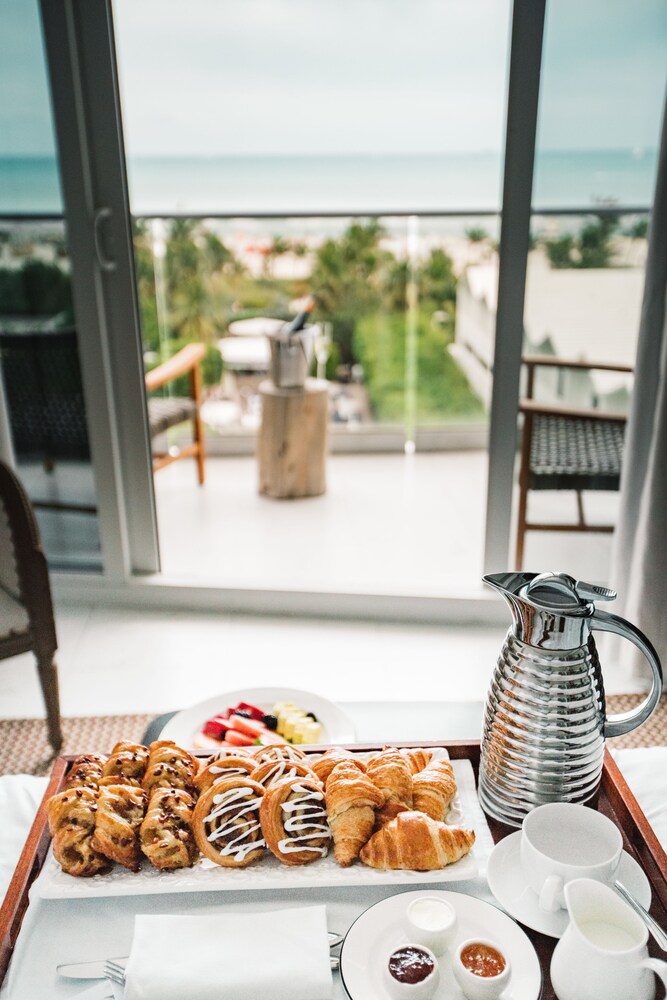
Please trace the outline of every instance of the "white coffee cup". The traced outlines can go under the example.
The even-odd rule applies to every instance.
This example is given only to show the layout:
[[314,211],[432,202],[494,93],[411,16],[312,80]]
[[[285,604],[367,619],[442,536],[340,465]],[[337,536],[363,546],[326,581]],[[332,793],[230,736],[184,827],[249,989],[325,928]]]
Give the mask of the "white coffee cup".
[[520,855],[523,872],[529,884],[539,897],[540,908],[552,913],[566,905],[563,893],[564,886],[573,879],[588,878],[607,883],[613,881],[622,855],[622,837],[620,831],[611,820],[590,807],[568,803],[548,803],[535,808],[524,819],[521,832]]

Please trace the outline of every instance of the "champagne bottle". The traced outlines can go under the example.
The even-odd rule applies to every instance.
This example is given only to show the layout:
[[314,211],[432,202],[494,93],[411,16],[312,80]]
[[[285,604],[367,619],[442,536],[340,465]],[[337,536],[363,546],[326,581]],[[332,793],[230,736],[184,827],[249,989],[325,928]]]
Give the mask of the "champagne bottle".
[[305,308],[298,313],[295,317],[281,328],[281,333],[287,335],[300,331],[306,326],[314,307],[314,304],[311,298],[308,302]]

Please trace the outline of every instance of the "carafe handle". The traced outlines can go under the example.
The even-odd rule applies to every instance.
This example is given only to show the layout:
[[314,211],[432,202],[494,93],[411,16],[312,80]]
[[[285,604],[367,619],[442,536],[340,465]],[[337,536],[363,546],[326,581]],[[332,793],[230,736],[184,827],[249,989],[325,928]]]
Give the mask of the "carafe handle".
[[590,620],[592,629],[616,634],[632,642],[643,654],[651,667],[652,675],[652,687],[646,699],[635,710],[606,718],[604,733],[605,738],[622,735],[634,729],[646,721],[653,711],[662,693],[663,681],[662,668],[657,653],[648,639],[634,626],[618,616],[596,609]]

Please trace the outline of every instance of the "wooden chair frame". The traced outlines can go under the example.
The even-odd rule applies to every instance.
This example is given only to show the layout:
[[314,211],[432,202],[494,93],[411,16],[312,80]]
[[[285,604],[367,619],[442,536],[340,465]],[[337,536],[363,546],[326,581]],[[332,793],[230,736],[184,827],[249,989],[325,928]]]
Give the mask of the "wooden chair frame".
[[631,374],[634,370],[631,366],[583,361],[570,361],[556,357],[537,355],[526,355],[521,359],[527,370],[526,397],[520,401],[519,411],[523,416],[523,429],[520,455],[519,494],[515,563],[516,569],[522,569],[525,544],[525,535],[527,531],[583,532],[612,533],[615,525],[591,525],[586,522],[583,507],[582,490],[576,490],[578,519],[576,523],[557,523],[529,522],[527,518],[527,506],[530,478],[530,458],[534,417],[538,415],[549,415],[626,424],[627,415],[620,412],[542,404],[533,399],[535,384],[535,369],[539,367],[576,370],[597,370]]
[[147,392],[151,392],[184,375],[189,377],[190,398],[195,402],[195,415],[193,421],[193,443],[180,449],[177,454],[164,453],[153,453],[153,466],[154,472],[184,458],[192,457],[196,458],[199,485],[205,482],[205,449],[203,423],[201,417],[202,385],[200,363],[205,354],[205,346],[200,343],[192,343],[187,345],[171,358],[145,374],[145,384]]

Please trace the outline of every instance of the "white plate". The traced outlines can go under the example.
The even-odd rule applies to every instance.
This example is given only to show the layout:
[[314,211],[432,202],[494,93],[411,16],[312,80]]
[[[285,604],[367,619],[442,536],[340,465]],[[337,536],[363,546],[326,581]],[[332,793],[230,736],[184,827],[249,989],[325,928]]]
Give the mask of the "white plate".
[[462,893],[429,891],[401,893],[382,900],[365,911],[349,929],[341,951],[340,975],[351,1000],[392,1000],[383,982],[383,967],[391,951],[411,941],[404,924],[406,909],[411,901],[422,896],[440,895],[455,908],[458,919],[456,934],[448,951],[439,958],[440,982],[434,1000],[463,1000],[463,994],[453,977],[450,957],[463,940],[476,937],[490,939],[509,960],[513,974],[506,994],[514,1000],[538,1000],[542,986],[542,974],[537,954],[529,939],[516,923],[494,905]]
[[[274,687],[276,688],[246,688],[223,693],[201,702],[186,710],[177,713],[167,724],[161,734],[160,738],[173,740],[183,747],[191,748],[196,745],[206,748],[210,744],[194,743],[207,720],[242,701],[255,705],[269,713],[277,701],[289,701],[306,711],[313,711],[323,728],[322,744],[355,742],[354,725],[347,715],[334,703],[310,692],[295,689]],[[211,740],[210,747],[220,746]]]
[[[192,868],[170,871],[158,871],[145,860],[139,872],[133,873],[117,865],[107,874],[84,878],[75,878],[64,873],[50,851],[33,890],[43,898],[80,898],[167,893],[238,890],[279,890],[299,888],[400,884],[414,886],[437,882],[448,883],[474,878],[490,853],[493,841],[477,798],[474,774],[470,762],[466,760],[452,761],[458,791],[446,819],[451,825],[463,825],[476,831],[476,842],[471,852],[455,863],[439,871],[426,872],[377,870],[358,862],[347,868],[341,868],[336,862],[331,851],[328,856],[310,864],[292,867],[283,865],[268,852],[263,858],[245,868],[232,869],[218,866],[206,860],[201,860]],[[435,749],[434,759],[448,756],[445,749]],[[361,752],[360,759],[367,760],[372,754]]]
[[[490,890],[504,909],[524,925],[551,937],[560,938],[568,925],[569,919],[567,911],[562,909],[550,914],[540,908],[537,895],[528,885],[521,866],[520,855],[521,830],[519,830],[499,841],[488,860],[487,877]],[[647,910],[651,906],[651,890],[649,880],[638,863],[625,850],[622,855],[617,877]]]

